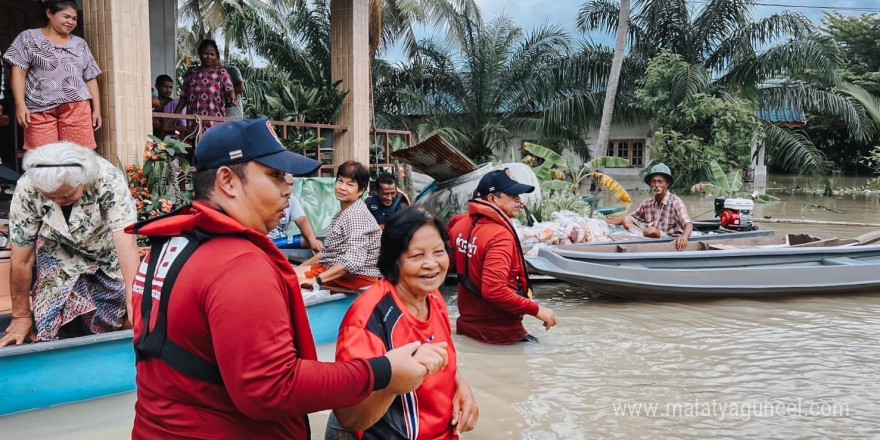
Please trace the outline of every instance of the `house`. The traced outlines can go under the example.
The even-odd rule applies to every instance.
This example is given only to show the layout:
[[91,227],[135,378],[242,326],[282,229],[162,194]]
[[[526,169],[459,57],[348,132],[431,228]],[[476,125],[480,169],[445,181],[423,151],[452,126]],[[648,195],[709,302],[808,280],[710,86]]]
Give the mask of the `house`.
[[[139,163],[147,135],[152,131],[151,102],[151,85],[159,74],[173,74],[176,66],[176,34],[177,0],[77,0],[81,10],[79,24],[74,34],[84,37],[103,72],[99,79],[104,126],[97,133],[98,153],[112,162],[124,165]],[[350,91],[337,122],[340,127],[335,135],[333,164],[351,159],[370,163],[369,51],[368,46],[369,0],[336,0],[331,3],[332,53],[332,78],[342,80],[341,88]],[[41,0],[0,0],[0,51],[5,51],[18,33],[25,29],[41,27],[44,11]],[[0,128],[0,158],[4,163],[17,164],[23,154],[21,128],[12,120],[9,125]],[[5,113],[14,112],[12,95],[7,80],[3,105]],[[9,78],[9,67],[4,65],[6,77]]]
[[[598,133],[598,126],[591,130],[588,139],[592,158],[604,156],[620,157],[629,160],[630,166],[626,168],[618,168],[599,170],[614,178],[627,190],[648,190],[648,186],[643,183],[642,173],[644,169],[650,162],[648,151],[654,131],[649,124],[626,125],[618,124],[612,126],[610,133],[608,145],[604,148],[599,148],[596,144]],[[538,136],[525,135],[512,139],[507,149],[495,151],[495,156],[501,158],[511,158],[511,160],[520,161],[525,153],[521,147],[524,142],[537,143]]]

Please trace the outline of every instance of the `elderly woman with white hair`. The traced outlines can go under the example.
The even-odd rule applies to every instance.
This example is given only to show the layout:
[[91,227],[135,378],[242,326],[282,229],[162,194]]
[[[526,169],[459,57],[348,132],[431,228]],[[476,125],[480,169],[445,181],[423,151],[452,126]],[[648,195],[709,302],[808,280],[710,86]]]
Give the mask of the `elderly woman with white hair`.
[[26,340],[45,341],[122,329],[126,322],[126,312],[130,317],[130,288],[139,263],[135,236],[126,234],[123,229],[136,221],[135,203],[122,172],[110,163],[90,150],[68,141],[43,146],[27,153],[22,161],[26,171],[17,184],[10,209],[12,322],[0,342],[0,347],[14,343],[18,345]]

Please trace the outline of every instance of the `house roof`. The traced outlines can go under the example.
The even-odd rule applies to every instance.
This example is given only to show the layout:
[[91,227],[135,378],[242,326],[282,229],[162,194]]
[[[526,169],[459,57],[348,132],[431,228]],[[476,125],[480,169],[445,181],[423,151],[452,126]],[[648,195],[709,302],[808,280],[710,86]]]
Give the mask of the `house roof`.
[[439,135],[435,134],[417,145],[391,153],[392,157],[412,166],[416,170],[428,175],[438,182],[443,182],[477,170],[476,164]]
[[770,122],[774,124],[779,124],[789,126],[806,126],[806,121],[805,112],[801,109],[788,108],[761,108],[756,111],[756,116],[760,119]]

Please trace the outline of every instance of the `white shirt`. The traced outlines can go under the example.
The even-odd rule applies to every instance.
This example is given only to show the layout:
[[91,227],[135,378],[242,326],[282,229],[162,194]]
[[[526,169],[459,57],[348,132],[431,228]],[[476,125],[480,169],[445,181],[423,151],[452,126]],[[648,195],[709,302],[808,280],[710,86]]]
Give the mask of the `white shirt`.
[[281,220],[278,226],[268,234],[269,239],[273,239],[287,236],[288,227],[299,219],[306,216],[304,210],[297,198],[292,195],[289,198],[289,207],[284,210],[285,215]]

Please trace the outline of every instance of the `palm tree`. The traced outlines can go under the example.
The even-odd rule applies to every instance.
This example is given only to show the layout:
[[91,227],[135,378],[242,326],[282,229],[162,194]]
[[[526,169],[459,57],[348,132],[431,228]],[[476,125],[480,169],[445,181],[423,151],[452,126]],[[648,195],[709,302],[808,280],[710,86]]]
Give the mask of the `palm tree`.
[[[230,59],[230,50],[233,40],[241,41],[246,38],[242,32],[246,31],[241,24],[246,23],[256,14],[266,16],[284,12],[295,6],[306,3],[302,0],[179,0],[178,7],[178,15],[190,26],[181,27],[178,38],[178,49],[185,54],[192,54],[199,42],[207,38],[214,38],[218,32],[222,35],[225,43],[224,48],[223,60],[228,63]],[[238,44],[238,48],[245,49],[250,46]],[[233,23],[238,22],[238,27]]]
[[[800,106],[822,113],[839,117],[847,122],[854,137],[866,138],[873,128],[862,116],[864,112],[858,103],[834,89],[840,80],[837,72],[844,58],[840,48],[801,14],[786,11],[757,21],[751,20],[751,11],[757,0],[710,0],[696,11],[690,10],[688,0],[638,0],[631,16],[629,33],[631,56],[649,60],[665,50],[681,56],[687,64],[701,66],[711,73],[709,79],[715,94],[751,99],[756,105],[783,106]],[[771,157],[779,159],[778,164],[801,171],[821,171],[825,165],[822,154],[800,133],[765,124],[767,149]],[[578,25],[584,31],[611,31],[617,27],[620,14],[619,4],[612,0],[592,0],[583,5],[578,15]],[[781,79],[804,80],[793,87],[764,87]]]
[[417,128],[421,138],[439,132],[465,153],[476,160],[488,160],[495,149],[506,146],[515,133],[540,127],[542,85],[544,77],[561,57],[568,53],[570,42],[568,35],[559,27],[544,25],[527,34],[507,16],[501,16],[488,23],[473,19],[465,14],[455,14],[448,22],[449,30],[446,42],[420,41],[418,61],[404,68],[412,71],[405,75],[412,83],[396,93],[404,110],[410,115],[423,117]]
[[629,30],[630,8],[630,0],[621,0],[619,10],[619,15],[614,53],[611,68],[608,79],[603,106],[602,118],[597,139],[597,145],[602,146],[607,144],[609,139],[614,105],[627,44],[627,38]]

